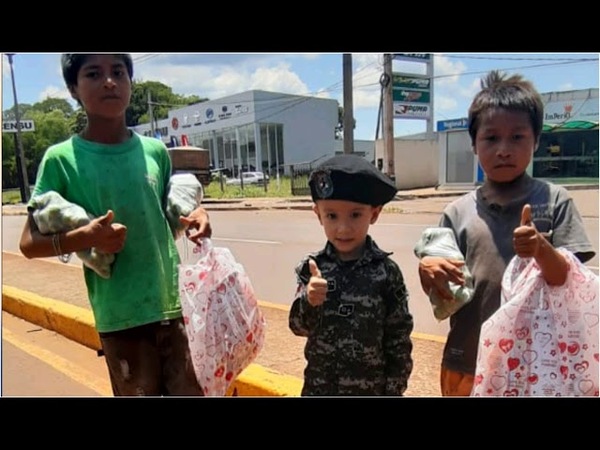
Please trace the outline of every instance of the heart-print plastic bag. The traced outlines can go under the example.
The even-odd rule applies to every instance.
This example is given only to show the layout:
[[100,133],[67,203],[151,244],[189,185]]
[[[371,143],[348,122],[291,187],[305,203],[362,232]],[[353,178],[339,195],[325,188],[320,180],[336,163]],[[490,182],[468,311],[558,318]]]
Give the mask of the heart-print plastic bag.
[[195,246],[192,252],[199,259],[194,264],[181,264],[179,268],[179,286],[182,311],[195,373],[199,383],[203,388],[205,396],[224,396],[236,378],[256,357],[263,347],[266,322],[257,302],[252,285],[242,265],[236,262],[232,253],[226,248],[213,247],[211,239],[202,239],[200,246]]
[[561,396],[574,397],[599,395],[599,320],[598,277],[567,250],[558,248],[570,264],[567,279],[563,286],[548,286],[542,277],[539,267],[533,258],[522,258],[515,256],[508,265],[502,280],[502,299],[500,308],[483,323],[480,336],[475,379],[472,396]]

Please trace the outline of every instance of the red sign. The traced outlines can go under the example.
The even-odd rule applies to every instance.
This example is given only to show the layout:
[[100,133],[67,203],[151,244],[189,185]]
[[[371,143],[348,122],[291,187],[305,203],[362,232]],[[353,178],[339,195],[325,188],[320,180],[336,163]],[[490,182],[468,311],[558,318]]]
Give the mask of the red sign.
[[178,119],[175,117],[174,117],[171,124],[173,129],[176,130],[178,129],[179,125]]

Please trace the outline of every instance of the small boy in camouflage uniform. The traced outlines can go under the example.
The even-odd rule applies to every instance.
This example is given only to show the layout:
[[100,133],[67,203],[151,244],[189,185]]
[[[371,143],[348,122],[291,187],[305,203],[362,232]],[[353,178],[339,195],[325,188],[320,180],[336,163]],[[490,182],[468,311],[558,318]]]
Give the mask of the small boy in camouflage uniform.
[[295,335],[307,337],[305,352],[307,363],[304,373],[303,396],[403,396],[413,365],[411,354],[412,344],[410,337],[413,327],[413,319],[408,308],[408,295],[400,268],[390,257],[390,253],[382,251],[368,234],[369,226],[377,221],[384,204],[393,199],[397,191],[393,182],[360,156],[344,154],[330,158],[311,174],[309,183],[314,204],[313,209],[324,229],[327,240],[325,248],[304,258],[296,268],[298,290],[289,314],[289,327]]

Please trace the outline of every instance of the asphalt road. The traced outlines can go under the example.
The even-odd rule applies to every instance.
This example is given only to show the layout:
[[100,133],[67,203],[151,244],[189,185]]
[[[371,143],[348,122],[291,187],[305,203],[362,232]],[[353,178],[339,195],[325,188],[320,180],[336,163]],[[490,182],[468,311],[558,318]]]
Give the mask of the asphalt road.
[[[306,253],[322,248],[325,243],[323,231],[315,215],[310,211],[282,210],[263,210],[259,211],[211,211],[210,216],[214,232],[213,241],[215,246],[228,247],[237,259],[247,270],[258,298],[267,302],[291,306],[296,288],[294,268]],[[393,252],[392,258],[398,263],[404,274],[410,297],[410,308],[415,320],[415,332],[444,336],[448,333],[446,322],[439,323],[433,316],[428,300],[421,290],[416,270],[417,260],[413,253],[413,248],[423,229],[436,223],[437,215],[429,214],[401,214],[387,213],[381,215],[379,220],[371,229],[371,235],[382,249]],[[3,251],[19,253],[18,242],[25,216],[4,216],[2,229]],[[193,263],[192,244],[184,238],[178,242],[182,258]],[[80,261],[74,256],[69,264],[81,265]]]
[[[248,272],[258,298],[271,303],[291,305],[296,286],[294,267],[306,253],[322,248],[325,242],[323,231],[313,212],[294,210],[266,210],[244,211],[232,210],[228,211],[211,211],[210,215],[214,233],[214,245],[228,247]],[[413,247],[424,229],[437,223],[439,215],[418,213],[408,214],[384,213],[370,231],[374,239],[382,249],[393,252],[392,258],[398,263],[404,275],[410,297],[410,308],[415,320],[415,332],[445,337],[448,329],[447,321],[439,323],[433,316],[428,299],[421,290],[417,273],[417,260],[413,253]],[[3,251],[19,252],[18,241],[25,218],[21,216],[3,216],[2,239]],[[584,216],[584,222],[589,236],[595,248],[598,249],[598,216]],[[177,242],[183,259],[193,263],[191,244],[184,238]],[[587,264],[598,273],[598,255]],[[81,265],[80,261],[74,256],[70,264]]]

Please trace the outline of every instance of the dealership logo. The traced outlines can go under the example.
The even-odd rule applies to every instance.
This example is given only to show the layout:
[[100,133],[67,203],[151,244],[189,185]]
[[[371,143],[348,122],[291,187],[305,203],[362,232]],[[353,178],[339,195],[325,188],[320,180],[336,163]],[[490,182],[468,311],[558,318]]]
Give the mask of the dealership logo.
[[212,119],[214,116],[214,112],[212,108],[210,108],[206,110],[206,116],[208,119]]
[[179,122],[177,118],[175,116],[172,120],[171,124],[173,129],[176,130],[179,128]]

